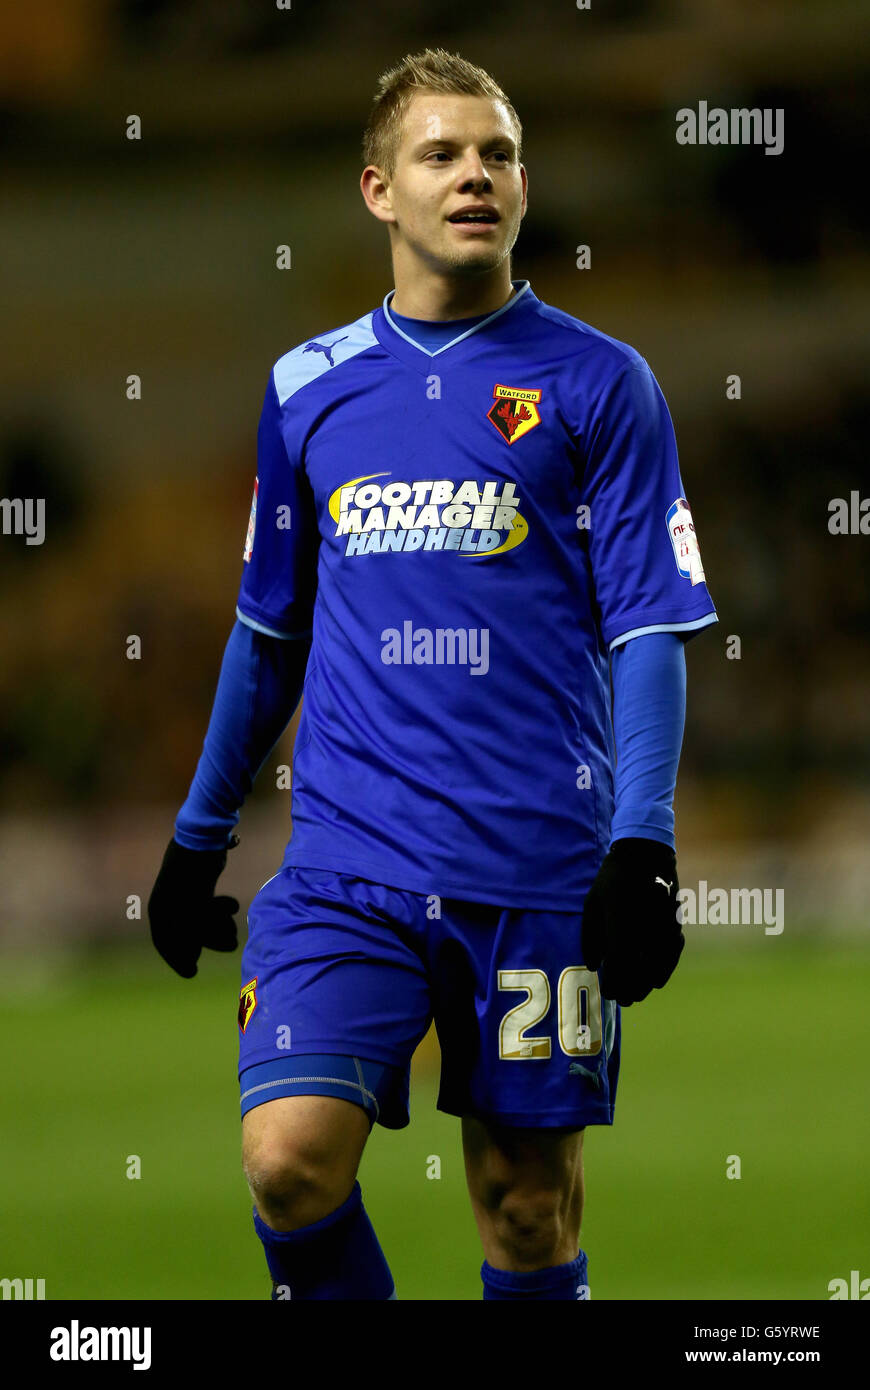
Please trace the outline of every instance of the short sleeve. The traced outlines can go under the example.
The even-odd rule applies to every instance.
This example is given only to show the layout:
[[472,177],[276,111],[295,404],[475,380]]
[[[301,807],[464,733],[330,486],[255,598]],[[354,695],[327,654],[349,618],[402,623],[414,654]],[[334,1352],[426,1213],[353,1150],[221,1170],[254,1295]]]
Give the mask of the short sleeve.
[[243,569],[236,610],[238,619],[257,630],[281,638],[306,637],[311,631],[317,580],[317,556],[320,538],[313,493],[299,453],[287,445],[273,373],[270,377],[258,427],[257,450],[257,472],[243,556]]
[[588,508],[589,550],[603,638],[608,648],[647,632],[672,631],[688,635],[718,620],[706,583],[694,523],[681,478],[674,429],[664,397],[646,362],[636,354],[605,386],[592,409],[586,437],[581,499]]

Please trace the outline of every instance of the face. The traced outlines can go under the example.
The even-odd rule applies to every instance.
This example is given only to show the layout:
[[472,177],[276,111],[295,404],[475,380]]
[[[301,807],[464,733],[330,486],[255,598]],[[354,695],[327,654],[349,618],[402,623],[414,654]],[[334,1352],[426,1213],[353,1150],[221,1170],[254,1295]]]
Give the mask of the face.
[[391,225],[394,252],[401,248],[440,272],[478,274],[495,269],[511,254],[526,207],[527,174],[518,159],[512,122],[504,105],[484,97],[418,92],[411,98],[405,117],[394,171],[390,183],[370,183],[367,198],[371,211]]

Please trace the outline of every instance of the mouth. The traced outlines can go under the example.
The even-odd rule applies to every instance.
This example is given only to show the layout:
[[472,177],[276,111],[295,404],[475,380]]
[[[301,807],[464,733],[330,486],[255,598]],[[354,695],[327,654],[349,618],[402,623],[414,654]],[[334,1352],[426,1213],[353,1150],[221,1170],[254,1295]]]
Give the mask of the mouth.
[[500,219],[498,214],[493,208],[484,206],[469,206],[458,210],[446,219],[453,225],[467,230],[480,232],[485,231],[497,224]]

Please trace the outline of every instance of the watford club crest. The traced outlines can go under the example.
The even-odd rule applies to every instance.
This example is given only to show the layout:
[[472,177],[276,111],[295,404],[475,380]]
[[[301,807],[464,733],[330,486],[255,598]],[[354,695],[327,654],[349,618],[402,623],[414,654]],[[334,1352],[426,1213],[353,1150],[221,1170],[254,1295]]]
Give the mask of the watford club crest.
[[537,407],[543,392],[539,389],[514,388],[499,384],[494,387],[495,399],[487,417],[510,446],[542,421]]
[[256,989],[258,976],[241,989],[238,1013],[238,1022],[240,1029],[244,1034],[257,1004]]

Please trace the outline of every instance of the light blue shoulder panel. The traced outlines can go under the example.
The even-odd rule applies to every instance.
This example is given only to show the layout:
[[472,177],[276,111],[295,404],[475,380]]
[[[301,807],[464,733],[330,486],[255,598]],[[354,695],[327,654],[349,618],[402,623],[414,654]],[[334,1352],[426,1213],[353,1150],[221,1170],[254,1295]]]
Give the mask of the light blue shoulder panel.
[[372,346],[378,341],[372,329],[373,312],[370,312],[353,323],[332,331],[298,346],[280,358],[274,366],[274,377],[278,400],[281,405],[299,390],[331,369]]

